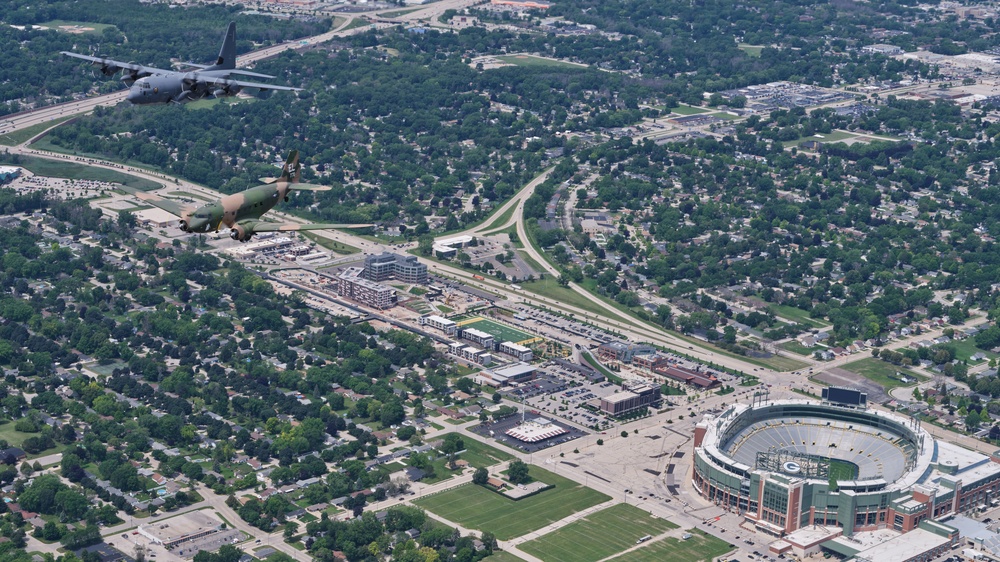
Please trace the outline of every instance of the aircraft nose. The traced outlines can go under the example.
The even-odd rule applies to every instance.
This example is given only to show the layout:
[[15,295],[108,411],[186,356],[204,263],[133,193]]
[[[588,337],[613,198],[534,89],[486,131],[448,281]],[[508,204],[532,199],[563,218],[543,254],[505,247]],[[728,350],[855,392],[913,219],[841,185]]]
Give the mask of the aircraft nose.
[[126,100],[134,103],[141,95],[139,88],[135,86],[131,86],[129,90]]

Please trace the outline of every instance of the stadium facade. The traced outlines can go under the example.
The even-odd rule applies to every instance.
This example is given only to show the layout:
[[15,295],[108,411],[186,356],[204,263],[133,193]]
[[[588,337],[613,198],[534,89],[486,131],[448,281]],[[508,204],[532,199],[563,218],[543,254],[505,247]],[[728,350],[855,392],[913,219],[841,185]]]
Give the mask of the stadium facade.
[[917,420],[856,405],[850,406],[827,401],[785,400],[733,405],[717,416],[706,416],[695,429],[693,485],[701,496],[742,516],[759,531],[779,537],[811,525],[840,526],[845,535],[887,528],[909,533],[923,522],[992,505],[1000,488],[1000,458],[976,453],[955,445],[933,439]]

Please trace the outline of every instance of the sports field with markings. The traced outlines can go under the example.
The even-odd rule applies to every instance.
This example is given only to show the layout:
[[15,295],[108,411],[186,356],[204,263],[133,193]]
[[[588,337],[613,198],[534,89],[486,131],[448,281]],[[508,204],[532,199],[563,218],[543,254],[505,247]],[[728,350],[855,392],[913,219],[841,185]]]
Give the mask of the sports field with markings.
[[651,542],[641,548],[626,553],[610,560],[609,562],[708,562],[736,548],[727,542],[708,535],[697,529],[691,529],[692,538],[685,540],[670,537],[662,540]]
[[655,536],[678,526],[667,520],[653,517],[647,512],[629,504],[618,504],[588,516],[519,546],[522,551],[533,555],[546,562],[595,562],[624,551],[636,545],[638,539],[647,535]]
[[469,528],[492,531],[499,540],[507,540],[534,531],[577,512],[609,500],[609,496],[532,465],[528,472],[534,479],[556,486],[536,495],[517,501],[512,500],[478,485],[470,484],[461,486],[417,500],[415,504],[448,520]]
[[492,335],[497,342],[512,342],[516,343],[527,342],[538,339],[536,336],[506,325],[478,316],[460,316],[452,319],[461,327],[466,328],[473,328]]

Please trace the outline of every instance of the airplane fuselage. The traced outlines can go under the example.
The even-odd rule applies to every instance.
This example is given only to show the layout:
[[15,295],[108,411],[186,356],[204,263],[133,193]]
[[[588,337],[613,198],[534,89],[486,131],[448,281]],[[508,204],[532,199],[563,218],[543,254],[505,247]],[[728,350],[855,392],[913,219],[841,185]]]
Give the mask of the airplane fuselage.
[[[135,105],[153,104],[182,103],[210,97],[222,97],[235,95],[240,92],[239,88],[219,88],[190,80],[195,76],[214,78],[229,78],[233,71],[225,70],[221,71],[201,71],[189,73],[180,72],[167,74],[157,74],[141,78],[131,84],[126,100]],[[185,80],[191,83],[186,85]]]
[[285,181],[279,181],[273,184],[261,185],[249,189],[240,193],[228,195],[215,202],[201,206],[191,213],[183,229],[189,232],[217,232],[224,226],[231,229],[236,227],[238,223],[249,219],[256,220],[275,206],[278,202],[287,197],[291,184]]

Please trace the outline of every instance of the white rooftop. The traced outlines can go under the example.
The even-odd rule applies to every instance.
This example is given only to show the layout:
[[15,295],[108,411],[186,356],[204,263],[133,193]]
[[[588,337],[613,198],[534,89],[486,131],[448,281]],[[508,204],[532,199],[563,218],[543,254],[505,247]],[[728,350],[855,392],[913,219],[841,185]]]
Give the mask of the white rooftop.
[[947,538],[919,528],[859,552],[856,556],[860,559],[882,562],[907,562],[932,549],[950,542]]
[[807,547],[824,540],[838,535],[842,533],[842,529],[838,527],[827,527],[819,525],[814,525],[801,528],[788,534],[782,539],[792,545],[802,547]]

